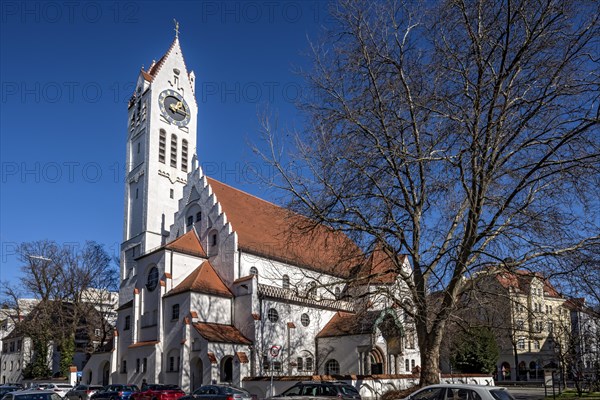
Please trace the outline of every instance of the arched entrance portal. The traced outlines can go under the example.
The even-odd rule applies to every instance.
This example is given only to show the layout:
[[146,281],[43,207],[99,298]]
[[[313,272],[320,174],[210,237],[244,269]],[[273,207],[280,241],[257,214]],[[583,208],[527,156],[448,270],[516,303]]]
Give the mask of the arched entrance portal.
[[220,378],[221,382],[232,382],[233,380],[233,357],[231,356],[227,356],[222,359],[221,364],[221,371]]
[[197,357],[191,360],[191,366],[190,370],[191,378],[190,385],[191,383],[191,392],[203,385],[203,375],[204,373],[203,368],[203,364],[201,359]]
[[370,368],[370,374],[385,374],[384,370],[385,366],[384,361],[384,355],[382,351],[379,347],[375,347],[375,348],[371,350],[369,354]]

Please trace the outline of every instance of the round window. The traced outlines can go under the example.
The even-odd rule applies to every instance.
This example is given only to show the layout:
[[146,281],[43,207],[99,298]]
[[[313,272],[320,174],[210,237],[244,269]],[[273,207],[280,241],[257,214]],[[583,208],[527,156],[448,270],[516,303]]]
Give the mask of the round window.
[[279,318],[277,310],[273,308],[269,308],[267,316],[269,321],[272,322],[277,322]]
[[301,316],[301,324],[306,327],[310,324],[310,319],[308,315],[309,314],[303,313]]
[[149,291],[152,291],[157,287],[158,283],[158,275],[159,275],[157,267],[152,267],[149,272],[148,274],[146,286]]

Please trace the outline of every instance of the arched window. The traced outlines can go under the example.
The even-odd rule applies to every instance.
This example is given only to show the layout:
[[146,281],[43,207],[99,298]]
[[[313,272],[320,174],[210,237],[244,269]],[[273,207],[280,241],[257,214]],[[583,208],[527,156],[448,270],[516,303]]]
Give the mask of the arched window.
[[325,369],[325,374],[328,375],[339,375],[340,373],[340,369],[339,364],[336,359],[331,359],[326,362]]
[[188,170],[188,141],[184,139],[182,141],[181,168],[183,172],[187,172]]
[[250,274],[256,276],[258,276],[258,269],[254,266],[250,268]]
[[164,164],[165,163],[166,155],[166,132],[164,129],[160,129],[159,134],[159,162],[163,163]]
[[175,372],[179,371],[180,358],[179,351],[175,349],[169,351],[168,356],[166,361],[167,363],[167,372]]
[[149,271],[148,273],[146,286],[149,292],[150,291],[151,292],[155,290],[158,284],[158,276],[159,274],[157,266],[153,266]]
[[174,133],[171,136],[171,146],[170,159],[170,163],[171,167],[177,167],[177,137]]
[[283,275],[282,280],[282,287],[285,289],[289,289],[290,287],[290,280],[288,275]]

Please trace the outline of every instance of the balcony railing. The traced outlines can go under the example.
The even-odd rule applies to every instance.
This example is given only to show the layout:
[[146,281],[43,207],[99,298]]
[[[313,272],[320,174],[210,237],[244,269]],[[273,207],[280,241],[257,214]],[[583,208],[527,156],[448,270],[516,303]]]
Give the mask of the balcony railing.
[[342,300],[322,298],[320,299],[316,297],[306,296],[301,296],[293,289],[286,289],[279,287],[261,284],[258,284],[258,292],[259,296],[268,297],[306,305],[315,306],[325,308],[350,312],[354,312],[353,304],[350,302]]

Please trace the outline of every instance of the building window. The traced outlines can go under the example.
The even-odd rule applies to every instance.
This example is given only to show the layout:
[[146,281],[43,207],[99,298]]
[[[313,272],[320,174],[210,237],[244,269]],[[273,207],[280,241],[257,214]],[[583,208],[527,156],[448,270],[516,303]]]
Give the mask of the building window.
[[519,330],[523,330],[524,328],[524,321],[522,320],[517,320],[516,323],[516,329]]
[[176,320],[179,319],[179,311],[180,309],[179,304],[174,304],[172,307],[172,320]]
[[140,360],[138,357],[136,360],[136,373],[139,373],[140,371]]
[[183,139],[182,142],[182,147],[181,164],[181,168],[183,172],[187,172],[188,170],[188,144],[187,140]]
[[151,292],[155,290],[158,285],[158,274],[159,276],[158,268],[154,266],[150,270],[147,277],[147,281],[146,285],[147,289]]
[[411,360],[407,359],[405,361],[405,370],[406,372],[410,372],[410,361]]
[[535,342],[534,340],[534,349],[539,350],[540,348],[540,342],[536,340]]
[[517,348],[520,350],[524,350],[525,348],[525,339],[523,338],[519,338],[517,342]]
[[173,199],[174,197],[174,190],[172,189],[170,189],[170,198]]
[[20,352],[22,348],[22,341],[20,338],[17,342],[17,352]]
[[415,361],[413,358],[411,361],[411,373],[415,368]]
[[283,289],[289,289],[290,285],[290,280],[288,275],[283,275],[282,280],[282,285]]
[[165,163],[166,155],[166,131],[162,129],[161,129],[159,133],[159,162],[163,163],[164,164]]
[[307,289],[307,297],[312,299],[316,298],[316,291],[317,293],[316,286],[316,282],[312,281],[313,282],[309,282]]
[[277,310],[273,308],[269,308],[267,316],[269,321],[274,323],[277,322],[279,318]]
[[334,295],[336,299],[340,299],[341,295],[341,289],[339,287],[335,287],[334,291]]
[[250,274],[256,276],[258,276],[258,269],[254,266],[250,268]]
[[193,216],[188,216],[186,222],[186,226],[188,227],[192,226],[194,221],[193,220]]
[[130,328],[130,324],[131,320],[130,316],[126,316],[124,322],[124,330],[129,330]]
[[273,361],[272,364],[273,371],[281,371],[282,369],[282,365],[281,361]]
[[177,166],[177,136],[173,134],[172,133],[171,138],[170,166],[176,168]]
[[127,373],[127,364],[126,360],[122,360],[121,367],[121,373]]
[[547,324],[547,328],[549,333],[553,333],[553,323],[552,321],[548,321]]
[[306,327],[309,326],[310,322],[310,318],[309,318],[308,314],[304,313],[301,316],[301,324]]
[[303,358],[301,357],[297,357],[297,369],[298,371],[302,371],[303,369]]
[[218,239],[217,234],[212,234],[212,241],[211,245],[214,246],[216,246],[218,242]]
[[325,366],[325,374],[328,375],[339,375],[340,371],[339,364],[336,359],[330,359],[332,360],[328,360]]
[[173,372],[176,371],[175,366],[175,358],[174,356],[170,356],[168,362],[169,362],[168,369],[169,372]]
[[142,367],[142,371],[140,372],[145,373],[147,372],[147,358],[143,358]]
[[196,215],[196,222],[200,222],[201,220],[202,213],[201,212],[197,212]]
[[137,200],[139,196],[139,188],[136,188],[135,197]]
[[139,154],[141,149],[141,144],[139,141],[137,144],[137,154]]
[[313,360],[311,357],[307,357],[305,360],[305,364],[304,369],[306,371],[312,371],[313,369]]

